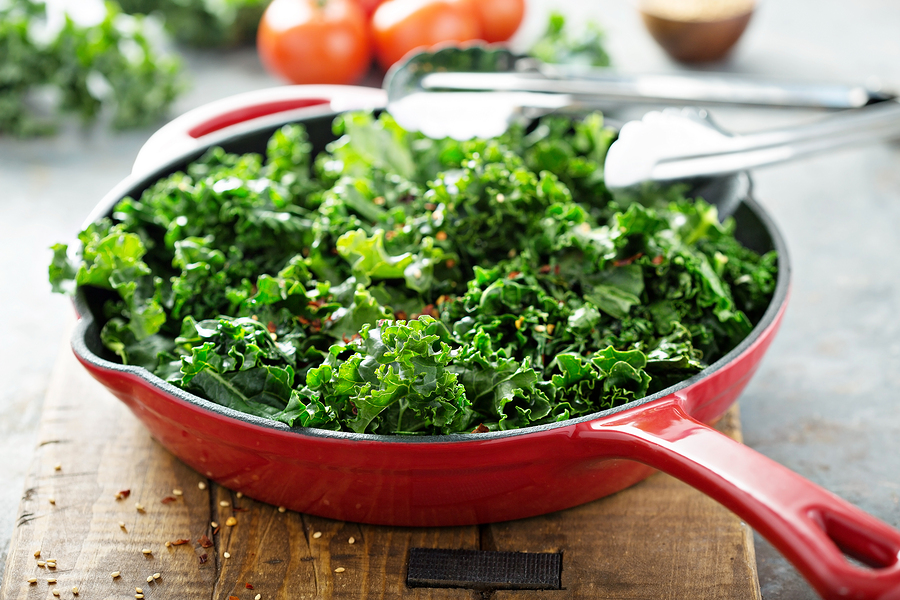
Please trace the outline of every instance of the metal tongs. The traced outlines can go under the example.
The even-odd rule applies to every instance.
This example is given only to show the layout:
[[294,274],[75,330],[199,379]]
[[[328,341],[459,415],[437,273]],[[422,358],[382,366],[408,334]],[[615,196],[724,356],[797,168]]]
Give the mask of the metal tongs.
[[715,127],[703,110],[650,112],[642,120],[625,124],[606,158],[605,177],[608,187],[624,187],[648,180],[664,181],[736,172],[854,143],[900,136],[900,104],[890,95],[861,86],[792,84],[756,81],[718,74],[694,73],[687,75],[625,75],[606,70],[544,64],[529,58],[521,58],[500,47],[446,47],[433,53],[420,53],[391,70],[385,80],[389,110],[401,126],[437,138],[466,139],[501,135],[515,118],[540,116],[549,112],[576,113],[636,104],[735,105],[832,109],[841,112],[809,125],[736,137]]

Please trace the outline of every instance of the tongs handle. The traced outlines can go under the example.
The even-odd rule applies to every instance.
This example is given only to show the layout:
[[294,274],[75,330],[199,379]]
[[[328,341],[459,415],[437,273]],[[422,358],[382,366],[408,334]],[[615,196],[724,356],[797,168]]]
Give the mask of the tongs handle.
[[864,87],[833,84],[798,84],[756,80],[731,75],[710,73],[672,74],[626,74],[606,69],[571,67],[549,65],[528,59],[520,59],[516,66],[531,65],[525,72],[484,73],[480,72],[437,72],[423,76],[421,86],[428,91],[469,91],[524,92],[567,94],[581,108],[602,108],[618,103],[682,104],[699,105],[740,105],[834,109],[856,108],[889,99],[890,95],[870,90]]
[[870,106],[838,113],[808,125],[727,138],[705,151],[686,145],[684,154],[663,157],[652,170],[652,180],[664,181],[730,173],[781,162],[824,151],[858,144],[900,137],[900,102],[889,101]]

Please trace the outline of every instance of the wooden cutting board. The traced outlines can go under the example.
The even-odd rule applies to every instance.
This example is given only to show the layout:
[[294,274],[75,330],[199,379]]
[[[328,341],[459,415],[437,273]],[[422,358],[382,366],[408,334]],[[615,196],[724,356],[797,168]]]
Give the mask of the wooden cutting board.
[[[160,446],[122,404],[89,376],[66,348],[58,360],[45,403],[39,437],[17,518],[0,593],[0,600],[53,597],[85,599],[134,598],[138,587],[147,599],[185,599],[418,598],[482,600],[597,598],[635,599],[670,598],[760,599],[751,529],[711,499],[660,473],[623,492],[574,509],[525,520],[481,526],[419,529],[360,525],[289,512],[233,494],[190,469]],[[540,552],[562,552],[562,591],[500,590],[486,593],[463,589],[406,587],[406,568],[410,547]],[[734,406],[717,428],[740,440],[738,412]],[[48,559],[56,559],[56,568],[38,565]]]

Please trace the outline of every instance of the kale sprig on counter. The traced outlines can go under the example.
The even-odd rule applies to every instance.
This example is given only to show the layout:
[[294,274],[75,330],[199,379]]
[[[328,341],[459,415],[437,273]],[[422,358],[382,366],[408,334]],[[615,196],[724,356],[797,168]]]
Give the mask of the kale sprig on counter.
[[123,14],[116,3],[85,3],[78,12],[87,13],[87,23],[72,18],[63,3],[37,0],[0,0],[0,134],[12,134],[23,137],[53,132],[70,115],[77,115],[85,124],[95,121],[104,113],[109,113],[112,126],[121,129],[146,126],[161,118],[184,87],[180,71],[180,60],[161,51],[153,41],[150,29],[142,18]]
[[336,118],[337,140],[316,157],[301,125],[287,125],[272,136],[264,156],[212,150],[185,170],[158,182],[136,199],[121,200],[113,214],[82,231],[80,255],[71,261],[66,245],[57,245],[49,276],[58,290],[84,285],[108,290],[101,338],[123,363],[141,365],[170,382],[219,404],[293,425],[371,433],[428,434],[508,429],[568,419],[636,400],[694,374],[742,341],[765,309],[775,285],[776,254],[759,255],[736,243],[731,220],[720,224],[714,207],[668,188],[644,203],[615,201],[603,184],[603,158],[614,136],[597,113],[578,122],[548,117],[530,132],[516,128],[496,140],[433,140],[402,130],[390,116],[353,113]]

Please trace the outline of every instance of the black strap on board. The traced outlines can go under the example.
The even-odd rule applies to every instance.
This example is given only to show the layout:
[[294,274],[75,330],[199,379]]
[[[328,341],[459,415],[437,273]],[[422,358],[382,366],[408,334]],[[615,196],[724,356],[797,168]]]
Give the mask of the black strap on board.
[[427,587],[489,589],[539,589],[544,590],[561,589],[562,553],[533,553],[446,549],[410,548],[407,581],[408,587]]

